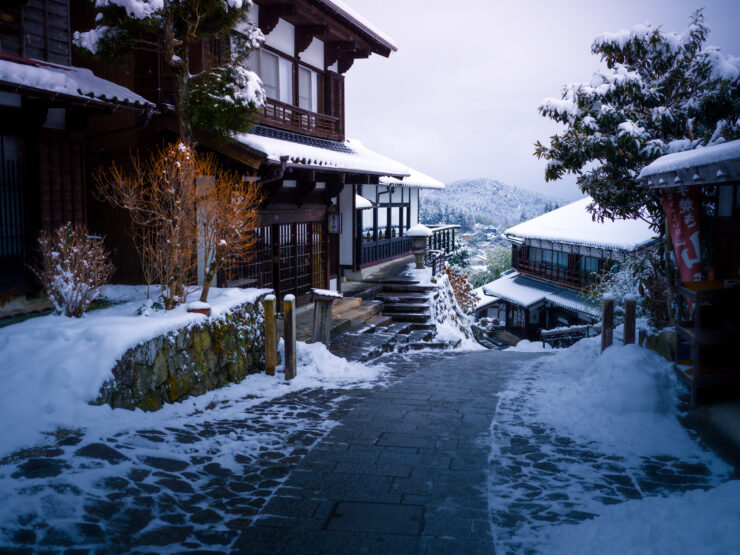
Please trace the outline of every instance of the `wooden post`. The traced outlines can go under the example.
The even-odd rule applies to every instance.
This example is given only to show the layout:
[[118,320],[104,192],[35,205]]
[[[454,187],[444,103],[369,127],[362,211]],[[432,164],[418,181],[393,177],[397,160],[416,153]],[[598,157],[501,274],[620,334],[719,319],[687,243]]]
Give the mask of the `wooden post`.
[[263,299],[264,317],[265,327],[264,331],[265,335],[265,370],[267,375],[274,376],[277,363],[277,340],[276,317],[276,299],[275,295],[270,294]]
[[603,315],[602,330],[601,351],[603,352],[607,348],[612,345],[613,341],[614,315],[614,302],[613,298],[605,296],[603,303]]
[[636,315],[636,301],[633,297],[628,297],[625,302],[624,337],[622,342],[626,345],[635,343]]
[[341,298],[341,294],[328,294],[331,292],[312,289],[311,296],[314,306],[314,313],[312,335],[312,343],[321,342],[328,346],[330,341],[330,334],[333,302],[339,298]]
[[293,379],[296,375],[296,368],[297,364],[296,357],[296,332],[295,309],[296,301],[294,295],[290,294],[284,296],[283,306],[284,328],[284,371],[286,380]]

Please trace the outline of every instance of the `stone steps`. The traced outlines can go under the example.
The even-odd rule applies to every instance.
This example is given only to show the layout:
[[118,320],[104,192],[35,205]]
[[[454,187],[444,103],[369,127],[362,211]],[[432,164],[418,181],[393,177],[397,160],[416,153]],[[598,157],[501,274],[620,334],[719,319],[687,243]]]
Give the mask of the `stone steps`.
[[428,304],[429,297],[427,293],[411,292],[404,293],[400,292],[383,292],[375,295],[376,298],[386,303],[407,303],[411,304],[421,303]]
[[405,312],[403,313],[391,313],[387,315],[392,318],[394,322],[404,322],[423,323],[427,323],[430,318],[430,314],[425,312],[426,313],[415,313]]
[[383,285],[382,293],[427,293],[436,290],[436,287],[432,285],[406,284],[402,284],[391,284]]
[[383,309],[383,313],[387,315],[398,313],[428,313],[429,308],[429,304],[415,303],[384,303]]

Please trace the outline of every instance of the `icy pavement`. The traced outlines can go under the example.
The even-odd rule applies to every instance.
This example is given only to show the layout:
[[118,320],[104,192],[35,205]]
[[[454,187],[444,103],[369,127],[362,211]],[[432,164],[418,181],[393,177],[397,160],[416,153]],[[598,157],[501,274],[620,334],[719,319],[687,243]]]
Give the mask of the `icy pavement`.
[[[695,546],[705,553],[724,553],[729,541],[740,550],[740,540],[732,530],[740,526],[740,506],[736,504],[733,510],[705,518],[690,511],[678,512],[677,508],[688,503],[699,505],[704,491],[719,487],[716,506],[724,507],[738,489],[738,482],[725,483],[731,476],[731,469],[711,452],[702,448],[694,437],[679,424],[670,369],[657,355],[634,346],[612,348],[599,358],[598,339],[582,341],[571,349],[543,357],[513,377],[500,398],[492,428],[491,473],[489,491],[496,551],[502,553],[685,553],[700,538],[715,537],[711,542]],[[691,533],[682,534],[682,517]],[[664,535],[682,540],[669,542],[659,538]]]

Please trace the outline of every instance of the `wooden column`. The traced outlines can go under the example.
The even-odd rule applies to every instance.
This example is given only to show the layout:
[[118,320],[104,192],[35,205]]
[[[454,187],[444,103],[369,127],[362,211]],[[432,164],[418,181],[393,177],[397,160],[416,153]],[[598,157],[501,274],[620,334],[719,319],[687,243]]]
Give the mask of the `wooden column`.
[[628,297],[625,302],[624,337],[622,342],[626,345],[635,343],[636,315],[636,301],[633,297]]
[[275,369],[277,365],[277,340],[276,317],[276,299],[275,295],[268,295],[263,299],[264,317],[265,327],[264,331],[265,335],[265,369],[267,375],[275,376]]
[[314,305],[314,313],[312,333],[312,343],[321,342],[328,346],[330,341],[330,334],[333,302],[341,296],[329,295],[312,290],[311,298]]
[[284,296],[283,307],[284,329],[284,371],[286,380],[293,379],[296,375],[296,368],[297,364],[296,355],[296,323],[295,316],[296,300],[294,295],[290,294]]
[[603,312],[602,333],[601,350],[602,352],[607,348],[612,345],[613,341],[614,315],[614,302],[613,298],[605,297],[603,303]]

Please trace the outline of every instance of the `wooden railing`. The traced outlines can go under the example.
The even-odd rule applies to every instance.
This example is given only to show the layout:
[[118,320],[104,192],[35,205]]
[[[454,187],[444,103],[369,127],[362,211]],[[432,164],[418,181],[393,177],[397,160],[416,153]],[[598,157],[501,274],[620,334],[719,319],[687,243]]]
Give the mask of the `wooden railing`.
[[595,278],[595,274],[586,274],[578,270],[571,270],[550,264],[529,261],[520,259],[516,265],[516,269],[522,273],[529,274],[536,277],[574,288],[581,289],[593,283]]
[[260,118],[260,123],[279,128],[300,133],[304,133],[331,140],[343,140],[339,118],[323,114],[316,113],[272,99],[267,99],[263,112]]
[[426,250],[424,258],[424,263],[426,267],[430,267],[432,270],[432,277],[435,278],[442,275],[444,273],[446,264],[446,254],[444,250]]
[[461,227],[458,225],[427,225],[432,232],[432,236],[429,237],[427,241],[427,248],[433,250],[441,250],[448,254],[455,251],[457,248],[456,237],[456,231]]
[[361,259],[360,264],[364,265],[404,255],[410,253],[412,249],[412,238],[403,236],[394,238],[375,241],[361,241]]

